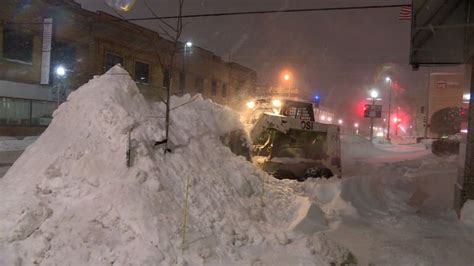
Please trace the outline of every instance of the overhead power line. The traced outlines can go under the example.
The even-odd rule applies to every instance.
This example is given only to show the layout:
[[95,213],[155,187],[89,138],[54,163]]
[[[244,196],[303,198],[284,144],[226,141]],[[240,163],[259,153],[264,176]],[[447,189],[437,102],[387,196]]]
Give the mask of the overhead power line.
[[[263,14],[286,13],[314,12],[329,11],[337,11],[352,10],[375,9],[398,8],[403,7],[410,6],[410,4],[395,4],[393,5],[379,5],[357,6],[335,7],[309,8],[297,9],[281,9],[277,10],[255,11],[229,12],[225,13],[214,13],[200,14],[182,15],[181,18],[190,18],[213,17],[233,16],[244,15],[259,15]],[[154,17],[134,18],[126,19],[124,20],[131,21],[156,20],[157,19],[177,19],[179,16],[163,16],[159,17]]]
[[[403,7],[410,6],[410,4],[394,4],[392,5],[374,5],[356,6],[334,7],[309,8],[295,9],[284,9],[272,10],[252,11],[229,12],[217,13],[193,14],[186,15],[182,15],[181,18],[186,19],[196,18],[215,17],[239,16],[246,15],[263,15],[267,14],[290,13],[315,12],[334,11],[362,10],[380,9],[397,8]],[[180,17],[173,14],[173,16],[155,16],[151,17],[131,18],[117,18],[116,21],[144,21],[161,20],[176,19]],[[43,24],[43,22],[12,22],[14,23],[7,22],[7,24]],[[108,20],[96,20],[92,22],[110,22],[115,20],[106,19]]]

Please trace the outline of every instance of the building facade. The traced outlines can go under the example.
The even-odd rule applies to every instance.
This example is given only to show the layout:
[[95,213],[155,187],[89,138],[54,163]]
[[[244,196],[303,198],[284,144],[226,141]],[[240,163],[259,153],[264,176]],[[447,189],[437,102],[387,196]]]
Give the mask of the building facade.
[[244,105],[247,98],[255,93],[256,72],[237,63],[224,61],[213,53],[197,46],[187,47],[182,43],[178,43],[178,52],[174,55],[172,74],[164,62],[170,61],[174,43],[161,37],[158,33],[102,12],[92,12],[84,9],[78,4],[70,0],[48,0],[24,1],[4,0],[0,13],[0,135],[35,134],[44,129],[51,119],[51,115],[59,103],[63,102],[70,91],[76,89],[94,76],[105,73],[108,69],[116,64],[121,64],[129,73],[147,100],[154,101],[164,99],[169,80],[164,79],[165,74],[170,74],[172,78],[171,92],[176,95],[201,93],[205,97],[225,105],[236,108]]

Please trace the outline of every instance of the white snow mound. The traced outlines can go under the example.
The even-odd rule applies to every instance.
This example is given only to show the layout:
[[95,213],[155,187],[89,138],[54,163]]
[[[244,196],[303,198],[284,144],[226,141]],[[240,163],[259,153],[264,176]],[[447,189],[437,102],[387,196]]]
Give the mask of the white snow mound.
[[[242,128],[237,115],[228,109],[196,96],[173,97],[169,140],[172,152],[164,154],[162,147],[154,147],[155,141],[164,140],[165,104],[148,104],[126,71],[116,66],[103,75],[95,78],[71,94],[55,113],[51,125],[22,155],[0,181],[0,265],[187,265],[326,265],[333,262],[338,264],[350,257],[347,250],[328,240],[320,230],[326,227],[324,213],[305,198],[297,195],[290,189],[257,169],[242,157],[235,156],[220,140],[220,136],[230,131]],[[129,131],[131,131],[131,168],[127,167],[126,157]],[[188,213],[185,211],[186,185],[189,179]],[[308,212],[312,218],[310,222],[304,217]],[[302,228],[303,233],[293,228]]]

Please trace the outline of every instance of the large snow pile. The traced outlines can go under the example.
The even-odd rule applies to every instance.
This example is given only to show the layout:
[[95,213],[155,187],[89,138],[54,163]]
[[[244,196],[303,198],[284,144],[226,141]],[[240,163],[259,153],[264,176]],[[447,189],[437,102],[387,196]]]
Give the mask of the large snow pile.
[[[256,168],[242,157],[236,157],[219,139],[224,133],[241,128],[237,115],[225,108],[205,100],[188,96],[172,99],[170,142],[173,152],[164,154],[162,147],[154,147],[155,141],[164,139],[164,104],[148,105],[127,72],[116,66],[104,75],[94,79],[71,94],[55,113],[52,123],[36,142],[27,148],[0,182],[0,265],[34,264],[49,265],[165,265],[181,264],[232,265],[318,265],[342,262],[350,258],[350,253],[329,240],[321,231],[327,225],[323,213],[310,199],[300,196]],[[131,168],[127,167],[128,132],[131,132]],[[186,205],[186,186],[190,195]]]

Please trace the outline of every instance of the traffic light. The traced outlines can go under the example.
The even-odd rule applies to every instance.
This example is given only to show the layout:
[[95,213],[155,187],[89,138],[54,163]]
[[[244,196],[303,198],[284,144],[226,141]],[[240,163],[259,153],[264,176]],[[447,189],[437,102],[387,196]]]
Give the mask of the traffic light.
[[370,106],[369,104],[365,104],[364,109],[364,117],[370,117]]

